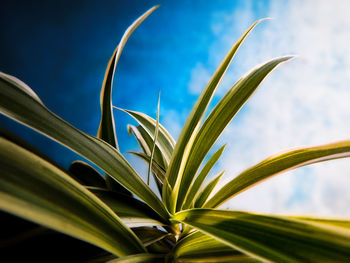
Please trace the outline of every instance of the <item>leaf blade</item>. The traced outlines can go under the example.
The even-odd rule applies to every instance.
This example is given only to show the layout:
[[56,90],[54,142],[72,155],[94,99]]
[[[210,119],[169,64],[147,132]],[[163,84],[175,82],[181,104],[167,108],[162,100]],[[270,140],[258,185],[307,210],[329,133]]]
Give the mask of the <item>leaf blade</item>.
[[268,158],[254,166],[244,171],[220,189],[204,206],[208,208],[215,208],[229,199],[270,177],[291,169],[294,169],[302,166],[324,161],[340,158],[350,157],[350,140],[338,142],[312,147],[306,147],[295,150],[286,151],[285,153],[275,155]]
[[205,179],[212,168],[219,159],[221,156],[226,146],[227,145],[223,145],[219,150],[212,155],[199,174],[196,179],[191,185],[190,189],[187,193],[184,204],[182,208],[182,209],[186,209],[190,207],[190,203],[191,204],[193,199],[198,192]]
[[117,214],[123,223],[129,227],[136,227],[149,225],[152,226],[163,226],[168,223],[164,220],[156,213],[146,205],[142,202],[130,196],[106,190],[93,187],[88,187],[88,190],[94,194],[102,201],[113,211]]
[[283,217],[261,215],[250,213],[234,211],[203,209],[193,209],[180,212],[174,215],[173,219],[179,222],[186,223],[226,244],[231,246],[258,259],[276,262],[326,262],[331,260],[333,262],[347,262],[350,258],[350,230],[343,228],[338,228],[323,226],[300,220],[290,219]]
[[285,62],[293,57],[290,56],[286,56],[284,57],[276,58],[256,67],[234,84],[234,85],[225,95],[214,108],[205,121],[199,131],[194,141],[184,170],[179,188],[178,202],[177,207],[178,211],[183,201],[187,191],[187,185],[191,184],[195,174],[209,151],[221,134],[225,128],[232,119],[258,87],[259,85],[270,72],[283,62]]
[[205,186],[202,191],[200,191],[196,197],[194,204],[194,207],[198,208],[202,207],[205,202],[208,198],[211,193],[221,178],[225,172],[224,170],[223,172],[222,172],[216,176],[210,181]]
[[106,68],[104,80],[102,86],[100,97],[101,111],[101,117],[100,124],[98,130],[97,137],[105,141],[114,147],[119,150],[117,138],[115,130],[115,123],[113,115],[112,100],[112,95],[113,81],[115,73],[116,68],[123,49],[127,41],[136,28],[156,9],[158,8],[158,6],[154,6],[143,14],[130,25],[127,29],[122,37],[120,42],[114,51],[112,56]]
[[145,251],[145,249],[140,241],[120,220],[108,207],[92,194],[68,175],[50,163],[37,156],[31,152],[1,137],[0,138],[0,164],[2,168],[2,172],[0,176],[0,207],[6,211],[73,236],[98,246],[109,251],[114,254],[121,256]]
[[180,262],[261,262],[255,259],[254,259],[227,245],[220,242],[208,235],[202,233],[198,231],[195,231],[182,239],[178,242],[176,244],[173,251],[174,257]]
[[[195,137],[199,129],[206,110],[217,88],[236,53],[236,52],[248,34],[260,21],[257,21],[248,29],[234,45],[228,53],[210,80],[208,84],[193,107],[191,112],[185,123],[185,124],[181,132],[173,153],[166,176],[168,179],[169,185],[172,190],[172,193],[168,189],[164,189],[167,185],[166,183],[163,188],[163,201],[165,200],[167,207],[171,213],[175,212],[177,204],[177,195],[181,181],[182,172],[186,164],[189,152],[190,151]],[[170,197],[166,195],[170,192]]]
[[24,92],[20,82],[11,82],[7,81],[6,74],[0,72],[0,112],[5,115],[51,138],[79,154],[94,163],[126,188],[144,201],[165,219],[168,218],[168,213],[160,200],[144,182],[123,156],[114,148],[108,144],[77,129],[47,109],[41,102]]

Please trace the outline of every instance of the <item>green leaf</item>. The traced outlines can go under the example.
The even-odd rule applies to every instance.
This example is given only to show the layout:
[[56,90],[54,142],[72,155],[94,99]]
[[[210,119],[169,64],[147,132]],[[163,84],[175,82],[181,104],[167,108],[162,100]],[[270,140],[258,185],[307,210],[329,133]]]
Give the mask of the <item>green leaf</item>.
[[[175,143],[174,139],[171,136],[167,130],[160,124],[159,125],[159,134],[157,140],[157,145],[160,150],[162,153],[165,159],[166,163],[169,163],[169,161],[172,155]],[[153,140],[155,135],[156,121],[157,120],[155,120],[149,116],[143,113],[114,107],[115,108],[129,114],[132,117],[144,128],[152,139]]]
[[198,192],[204,181],[207,176],[212,168],[218,160],[222,154],[226,146],[227,145],[224,145],[216,152],[212,155],[199,174],[196,179],[192,184],[190,188],[184,201],[185,201],[183,206],[182,209],[186,209],[189,208],[195,196]]
[[176,244],[173,251],[174,256],[178,262],[226,262],[255,263],[260,261],[250,257],[231,247],[218,241],[210,236],[197,231],[195,231],[182,239],[178,242]]
[[348,219],[343,219],[325,218],[314,217],[300,216],[288,216],[289,218],[293,218],[311,222],[316,223],[331,225],[341,227],[350,229],[350,220]]
[[152,147],[149,164],[147,176],[147,183],[149,186],[150,180],[150,176],[152,168],[152,164],[154,156],[156,145],[157,140],[159,132],[159,120],[160,102],[160,93],[159,91],[159,96],[157,108],[157,115],[156,122],[155,133],[153,141]]
[[[166,180],[165,175],[165,170],[155,161],[153,161],[152,164],[152,171],[159,182],[163,185],[164,181]],[[146,155],[143,153],[131,151],[127,152],[130,153],[136,156],[137,156],[142,159],[148,164],[150,163],[150,157]]]
[[218,191],[204,206],[208,208],[213,208],[218,206],[232,197],[265,180],[272,176],[291,169],[315,163],[339,158],[350,157],[350,140],[346,141],[343,141],[319,146],[313,147],[307,147],[294,150],[290,150],[283,153],[272,156],[252,167],[244,171]]
[[124,224],[130,227],[136,227],[149,225],[151,226],[155,225],[160,226],[166,225],[167,221],[163,220],[159,215],[142,202],[132,197],[122,194],[106,190],[93,187],[87,187],[93,193],[111,209],[118,215]]
[[[133,134],[135,137],[138,143],[145,155],[150,156],[153,142],[153,139],[141,125],[139,125],[136,127],[132,125],[129,124],[127,127],[129,135]],[[163,155],[156,143],[154,155],[154,159],[162,168],[165,171],[168,166],[168,165],[165,160],[166,159]]]
[[258,259],[275,262],[349,262],[350,258],[350,230],[345,228],[316,224],[306,221],[291,219],[285,217],[261,215],[251,213],[221,210],[201,209],[194,209],[181,212],[174,215],[173,219],[183,223],[188,224],[197,229],[232,247],[237,249]]
[[165,219],[168,219],[168,213],[160,200],[144,182],[119,151],[103,141],[89,135],[77,129],[50,111],[38,100],[33,96],[34,92],[27,86],[22,86],[22,82],[18,81],[9,81],[9,76],[0,72],[0,112],[9,117],[51,138],[81,155],[99,167],[116,180],[122,185],[141,199]]
[[287,56],[285,57],[275,58],[255,68],[235,83],[235,84],[225,95],[215,107],[205,121],[194,140],[192,148],[189,154],[188,160],[182,176],[178,197],[177,211],[179,210],[184,199],[188,188],[187,186],[190,185],[196,173],[207,154],[228,124],[242,107],[266,76],[281,63],[289,60],[292,56]]
[[153,227],[138,227],[132,229],[134,233],[138,236],[144,245],[144,246],[148,246],[171,235],[170,233],[165,232]]
[[[115,128],[115,123],[113,115],[112,100],[112,94],[113,82],[115,71],[117,65],[122,51],[128,39],[136,28],[157,8],[157,6],[150,9],[146,12],[140,17],[127,29],[122,38],[119,44],[115,50],[108,64],[106,69],[105,76],[102,86],[100,98],[101,110],[101,119],[100,124],[98,130],[97,137],[103,140],[112,146],[119,150]],[[115,180],[111,179],[109,175],[107,175],[106,178],[107,185],[109,189],[126,194],[131,194],[118,184]]]
[[110,263],[164,263],[165,255],[164,255],[144,253],[142,254],[138,254],[120,258],[109,261],[107,262]]
[[209,182],[207,184],[198,194],[196,197],[194,204],[194,207],[199,208],[205,203],[209,196],[212,192],[215,187],[225,172],[224,171],[222,172],[216,176]]
[[85,186],[91,186],[95,187],[106,188],[106,183],[104,178],[97,170],[87,163],[79,160],[71,163],[68,172],[71,176],[81,184]]
[[112,253],[120,256],[137,253],[142,253],[145,249],[140,241],[121,221],[112,210],[86,189],[61,170],[33,153],[9,141],[0,136],[0,165],[1,169],[0,180],[0,208],[6,211],[54,229],[88,242],[100,247]]
[[[176,208],[178,188],[182,178],[181,178],[194,140],[199,130],[202,120],[210,102],[216,90],[238,49],[248,34],[260,21],[257,21],[244,33],[231,49],[218,68],[195,104],[181,132],[173,153],[166,176],[168,179],[169,185],[172,190],[171,193],[168,189],[164,189],[168,185],[164,183],[163,189],[163,199],[166,203],[166,205],[171,213],[174,213]],[[171,196],[166,196],[168,192]]]
[[113,115],[112,102],[112,95],[113,81],[116,68],[123,49],[127,41],[136,28],[159,6],[155,6],[146,12],[136,20],[133,23],[125,32],[119,44],[116,48],[107,66],[104,79],[102,86],[100,98],[101,110],[101,119],[97,135],[97,137],[105,141],[111,145],[119,150],[115,129],[115,124]]

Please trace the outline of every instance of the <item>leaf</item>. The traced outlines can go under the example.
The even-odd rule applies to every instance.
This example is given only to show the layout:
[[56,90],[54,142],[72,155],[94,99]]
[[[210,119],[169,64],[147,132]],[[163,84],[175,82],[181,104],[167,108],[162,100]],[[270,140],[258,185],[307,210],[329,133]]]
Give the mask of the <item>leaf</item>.
[[228,200],[234,196],[267,179],[274,175],[299,167],[319,162],[340,158],[349,157],[350,155],[350,140],[312,147],[306,147],[288,151],[270,157],[250,168],[244,171],[224,186],[205,204],[205,207],[210,208],[216,207]]
[[110,263],[164,263],[165,255],[164,255],[144,253],[142,254],[138,254],[120,258],[109,261],[107,262]]
[[212,155],[199,174],[196,179],[192,184],[190,188],[184,201],[185,201],[183,206],[182,209],[186,209],[189,208],[194,198],[204,181],[210,171],[214,165],[218,160],[222,154],[226,146],[227,145],[224,145],[216,152]]
[[134,233],[138,236],[144,245],[144,246],[148,246],[162,239],[171,235],[170,233],[165,232],[153,227],[138,227],[132,229]]
[[199,192],[194,203],[194,207],[198,208],[202,207],[204,203],[205,203],[209,196],[212,192],[215,187],[225,172],[224,171],[222,172],[216,176],[209,182],[207,184],[203,189],[201,192]]
[[142,202],[132,197],[122,194],[106,190],[93,187],[87,187],[93,193],[111,209],[118,215],[124,224],[130,227],[136,227],[149,225],[151,226],[155,225],[160,226],[166,225],[167,221],[163,220],[159,215]]
[[115,129],[115,124],[113,115],[112,102],[112,95],[113,81],[116,68],[123,49],[127,41],[136,28],[159,6],[155,6],[150,9],[141,16],[136,20],[128,28],[125,32],[119,44],[116,48],[107,66],[104,79],[102,86],[100,98],[101,110],[101,119],[98,131],[97,137],[105,141],[115,148],[119,150]]
[[[165,170],[155,161],[153,161],[152,164],[152,171],[156,177],[159,182],[163,185],[164,181],[166,180],[165,175]],[[137,156],[142,159],[149,165],[150,159],[151,158],[143,153],[131,151],[127,152],[130,153],[136,156]]]
[[157,108],[157,116],[155,130],[155,134],[154,136],[152,148],[150,157],[148,170],[147,179],[147,183],[149,186],[150,180],[150,176],[152,168],[152,164],[154,156],[156,144],[158,136],[159,130],[159,120],[160,102],[160,93],[159,91],[159,96]]
[[247,262],[255,263],[259,261],[244,254],[223,243],[218,241],[210,236],[197,231],[190,234],[182,239],[178,242],[176,244],[173,251],[174,256],[178,262],[232,262],[249,263]]
[[[132,133],[135,137],[138,143],[145,155],[150,156],[152,147],[153,141],[152,137],[148,134],[146,130],[140,125],[136,127],[132,125],[128,124],[127,128],[130,136]],[[154,160],[161,166],[163,170],[167,170],[166,169],[168,165],[165,160],[166,159],[163,155],[156,143],[154,155]]]
[[68,172],[71,176],[72,177],[81,184],[85,186],[91,186],[103,188],[106,188],[106,183],[104,178],[97,170],[87,163],[79,160],[80,161],[75,161],[71,163]]
[[181,177],[187,161],[188,156],[195,138],[199,130],[202,120],[210,102],[216,90],[240,45],[249,33],[260,21],[257,21],[244,33],[231,49],[218,68],[195,104],[181,132],[173,153],[166,176],[168,179],[169,185],[173,190],[168,197],[169,189],[164,189],[168,184],[163,185],[163,198],[170,213],[174,213],[176,208],[178,189],[182,178]]
[[182,176],[178,197],[177,211],[180,208],[188,189],[187,185],[191,184],[195,174],[199,168],[205,157],[225,128],[257,88],[266,76],[281,63],[288,60],[292,57],[290,56],[275,58],[255,68],[239,80],[233,86],[218,103],[209,115],[203,124],[194,140],[192,148],[189,154],[188,160]]
[[20,147],[0,136],[0,166],[2,171],[0,175],[0,208],[8,212],[70,235],[98,246],[112,253],[120,256],[137,253],[142,253],[145,249],[140,241],[120,220],[107,206],[82,186],[61,170],[51,164],[38,156],[21,147]]
[[284,217],[261,215],[251,213],[221,210],[201,209],[193,209],[180,212],[174,215],[173,220],[187,224],[197,229],[230,246],[261,260],[272,262],[347,262],[350,260],[350,231],[345,228],[316,224],[306,221],[291,219]]
[[[35,93],[26,86],[21,86],[21,82],[9,82],[6,74],[0,72],[0,112],[9,117],[51,138],[79,154],[98,166],[122,185],[141,199],[165,219],[168,219],[168,213],[160,200],[144,182],[123,156],[114,148],[108,144],[77,129],[48,110],[43,104],[30,94]],[[24,93],[23,89],[29,90]]]
[[331,225],[346,228],[350,229],[350,220],[348,219],[343,219],[325,218],[314,217],[300,216],[287,216],[290,218],[298,219],[306,221],[309,221],[313,223],[317,223]]
[[[157,140],[157,145],[160,150],[162,153],[165,159],[166,163],[169,163],[169,161],[172,155],[175,142],[174,140],[165,128],[160,124],[159,125],[159,134]],[[132,117],[144,128],[152,139],[154,139],[155,134],[156,120],[145,114],[140,112],[132,111],[114,107],[115,108],[129,114]]]

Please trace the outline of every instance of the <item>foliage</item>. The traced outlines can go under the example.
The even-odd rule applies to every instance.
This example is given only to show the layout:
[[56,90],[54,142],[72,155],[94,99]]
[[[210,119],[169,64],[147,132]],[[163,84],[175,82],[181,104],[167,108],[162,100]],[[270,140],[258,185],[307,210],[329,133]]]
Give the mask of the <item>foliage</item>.
[[0,142],[0,208],[5,211],[87,242],[110,253],[94,259],[98,262],[108,260],[112,262],[256,262],[261,261],[288,262],[350,262],[350,221],[316,218],[279,216],[215,209],[220,205],[256,184],[281,172],[317,162],[350,156],[350,140],[319,146],[287,151],[268,158],[236,176],[217,192],[212,193],[223,173],[208,181],[210,171],[224,151],[225,145],[203,162],[225,128],[267,75],[280,64],[289,60],[291,56],[275,58],[256,67],[236,82],[205,118],[208,107],[221,80],[240,46],[249,33],[260,21],[255,22],[233,46],[221,63],[195,104],[176,143],[169,133],[159,122],[159,101],[156,120],[140,112],[121,109],[137,121],[138,126],[128,125],[128,132],[134,135],[142,151],[133,153],[147,163],[157,185],[158,194],[149,187],[119,151],[115,128],[111,98],[114,72],[123,49],[130,35],[144,19],[158,7],[153,7],[134,22],[126,31],[108,64],[101,92],[101,105],[102,115],[97,137],[82,132],[48,110],[33,90],[15,77],[0,72],[0,109],[1,113],[47,136],[82,156],[97,166],[107,174],[102,175],[84,161],[74,161],[68,170],[64,171],[26,143],[2,131]]

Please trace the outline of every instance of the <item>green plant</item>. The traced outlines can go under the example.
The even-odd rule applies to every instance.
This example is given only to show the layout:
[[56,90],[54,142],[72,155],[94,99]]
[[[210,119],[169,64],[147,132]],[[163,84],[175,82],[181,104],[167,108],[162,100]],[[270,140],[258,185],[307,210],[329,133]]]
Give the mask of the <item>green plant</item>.
[[156,120],[140,112],[124,110],[138,122],[138,127],[129,125],[128,130],[137,140],[143,152],[132,152],[146,161],[149,166],[148,178],[153,173],[161,199],[142,179],[119,151],[115,131],[111,100],[112,84],[115,68],[127,39],[137,26],[156,8],[155,6],[134,22],[126,31],[108,64],[101,92],[101,103],[102,115],[97,137],[91,136],[75,128],[47,109],[37,95],[25,84],[16,78],[0,72],[0,109],[1,113],[51,138],[86,158],[104,171],[107,175],[101,175],[83,161],[74,161],[68,171],[63,171],[26,144],[2,133],[0,141],[0,209],[72,236],[104,249],[117,258],[110,262],[254,262],[261,260],[279,262],[348,262],[350,258],[350,221],[318,218],[278,216],[215,209],[222,203],[262,181],[287,170],[322,161],[350,156],[350,140],[289,151],[268,158],[241,173],[213,195],[212,192],[222,173],[205,183],[205,179],[213,166],[221,156],[224,146],[211,156],[203,168],[199,169],[208,153],[224,129],[266,76],[279,64],[288,60],[290,56],[273,59],[255,68],[235,83],[205,119],[207,108],[221,80],[236,52],[248,34],[260,21],[253,24],[233,46],[216,71],[194,106],[176,143],[159,121],[159,102]]

